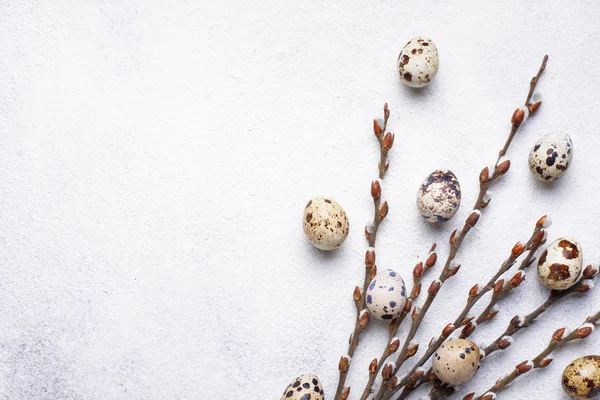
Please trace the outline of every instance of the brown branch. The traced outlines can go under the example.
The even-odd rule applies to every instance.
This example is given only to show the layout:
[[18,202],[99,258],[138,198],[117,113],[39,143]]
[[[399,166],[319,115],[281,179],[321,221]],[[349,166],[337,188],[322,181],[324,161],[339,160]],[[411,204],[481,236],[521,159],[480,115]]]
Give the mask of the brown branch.
[[[498,292],[500,288],[504,288],[504,279],[499,280],[500,276],[507,272],[515,263],[519,256],[539,238],[544,236],[543,229],[546,218],[545,216],[537,221],[534,229],[530,237],[525,244],[519,242],[513,246],[509,255],[492,278],[481,288],[477,284],[472,287],[469,293],[465,307],[463,309],[452,324],[447,325],[446,332],[452,333],[455,327],[463,326],[467,327],[471,326],[476,327],[472,322],[472,318],[467,318],[468,312],[490,291]],[[397,385],[398,389],[410,384],[412,389],[418,387],[422,381],[421,376],[430,377],[432,373],[431,369],[425,373],[420,372],[421,367],[430,359],[432,355],[447,339],[449,334],[445,335],[443,333],[440,337],[430,343],[428,349],[415,365]],[[512,285],[519,285],[523,280],[519,278],[511,278]]]
[[[341,356],[338,366],[339,379],[334,400],[345,400],[349,397],[350,387],[344,387],[350,366],[351,360],[358,345],[360,336],[370,321],[370,314],[366,308],[365,295],[370,282],[376,274],[377,269],[375,265],[375,247],[378,229],[380,225],[386,217],[389,209],[387,201],[381,202],[381,183],[376,180],[371,183],[371,194],[374,204],[374,214],[372,228],[365,227],[365,234],[369,247],[365,255],[365,272],[362,289],[356,285],[353,295],[356,311],[355,326],[349,340],[347,355]],[[379,177],[383,178],[389,166],[389,162],[386,161],[388,152],[393,147],[394,135],[390,132],[384,134],[390,114],[387,103],[383,107],[384,112],[383,129],[375,119],[374,122],[374,133],[380,146]]]
[[[470,230],[478,221],[482,209],[486,207],[489,202],[487,195],[489,188],[498,178],[506,173],[510,167],[510,161],[504,158],[517,132],[524,121],[525,115],[523,109],[517,108],[514,112],[511,119],[511,130],[507,139],[497,158],[494,170],[491,176],[488,166],[482,170],[479,177],[480,183],[479,194],[474,206],[461,231],[455,230],[450,237],[450,250],[443,269],[438,279],[431,284],[428,291],[428,295],[421,309],[413,313],[412,323],[403,347],[396,361],[393,375],[395,375],[406,360],[416,353],[418,346],[412,343],[425,315],[436,297],[440,288],[447,279],[458,272],[458,267],[453,267],[453,261],[464,239]],[[385,396],[387,400],[402,387],[398,383],[399,379],[396,375],[388,380],[384,379],[375,399],[380,400]],[[548,60],[548,56],[545,56],[537,75],[531,81],[529,93],[526,99],[525,104],[532,114],[539,109],[540,103],[530,104],[531,97]]]
[[525,361],[517,365],[511,373],[501,378],[481,396],[478,396],[474,393],[468,394],[463,400],[492,400],[496,399],[496,395],[519,377],[534,369],[546,368],[552,361],[551,353],[556,350],[575,340],[587,338],[594,330],[594,325],[600,321],[600,311],[594,315],[587,318],[585,323],[569,334],[566,334],[566,328],[561,328],[554,332],[552,338],[546,348],[535,357],[533,359]]
[[[530,237],[524,245],[520,242],[513,247],[509,256],[502,264],[497,272],[483,288],[479,289],[479,285],[475,285],[470,290],[466,305],[452,325],[456,327],[463,326],[460,337],[465,338],[473,332],[477,326],[473,321],[473,317],[467,318],[468,314],[475,304],[487,293],[493,290],[492,298],[498,293],[502,292],[505,288],[513,288],[519,286],[524,279],[524,275],[518,273],[504,285],[504,279],[499,279],[501,275],[507,272],[514,264],[518,258],[526,250],[530,251],[527,256],[521,263],[519,270],[531,263],[531,255],[537,248],[546,236],[544,228],[548,217],[544,216],[537,221],[534,229]],[[410,392],[423,384],[431,381],[430,377],[435,377],[431,368],[423,374],[417,373],[418,369],[424,365],[435,351],[442,345],[447,338],[440,337],[436,341],[431,343],[427,351],[416,364],[403,380],[397,386],[407,386],[398,399],[406,398]],[[426,376],[426,379],[419,379],[420,375]]]
[[[407,299],[404,309],[399,317],[393,320],[389,326],[389,336],[388,341],[379,359],[374,359],[369,366],[369,377],[360,399],[365,400],[372,392],[372,387],[377,376],[381,370],[388,358],[398,350],[400,342],[396,335],[399,328],[406,317],[412,309],[412,305],[421,293],[421,282],[424,275],[427,272],[434,266],[437,260],[437,255],[435,252],[436,244],[431,247],[426,263],[420,262],[413,268],[413,284],[411,292]],[[384,375],[392,372],[388,369]]]
[[[524,279],[526,275],[517,273],[514,277],[502,286],[498,287],[498,290],[495,289],[487,306],[472,323],[468,323],[463,329],[459,338],[468,338],[478,326],[485,322],[493,319],[497,313],[497,303],[509,293],[513,289],[519,286]],[[525,271],[536,259],[535,254],[539,247],[546,242],[546,231],[540,230],[535,238],[534,236],[527,244],[526,248],[528,252],[526,257],[522,260],[518,271]],[[548,226],[547,218],[545,215],[537,222],[544,227]]]
[[[552,291],[546,301],[524,317],[516,316],[512,318],[504,332],[498,336],[495,340],[482,351],[482,362],[488,358],[493,353],[500,350],[504,350],[511,346],[513,340],[513,336],[518,332],[530,326],[535,320],[552,306],[570,295],[580,293],[586,293],[590,291],[593,286],[592,279],[598,274],[598,270],[589,265],[585,269],[581,279],[575,285],[568,289],[563,291]],[[432,388],[430,395],[431,399],[440,399],[448,397],[456,391],[455,387],[451,387],[445,385]]]

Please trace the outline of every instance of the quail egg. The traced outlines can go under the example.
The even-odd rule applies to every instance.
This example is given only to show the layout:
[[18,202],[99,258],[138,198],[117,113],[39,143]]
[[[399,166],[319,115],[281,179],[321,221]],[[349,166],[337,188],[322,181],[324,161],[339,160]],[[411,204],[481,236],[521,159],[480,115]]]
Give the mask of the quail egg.
[[403,48],[400,53],[398,58],[397,65],[401,81],[408,86],[418,88],[426,86],[433,80],[437,73],[439,68],[439,60],[438,51],[435,45],[430,38],[418,36],[409,41]]
[[581,274],[583,262],[581,246],[578,241],[572,238],[562,237],[551,243],[541,254],[538,261],[538,275],[542,283],[550,289],[557,290],[564,290],[574,285],[578,280]]
[[346,240],[349,230],[349,222],[346,213],[338,203],[330,198],[319,196],[309,201],[305,208],[303,222],[304,231],[307,237],[312,244],[319,249],[324,250],[332,250],[337,248]]
[[448,170],[436,170],[429,175],[423,182],[418,190],[417,199],[417,204],[419,212],[428,222],[436,224],[451,219],[459,209],[461,200],[461,189],[458,180],[454,173]]
[[592,399],[600,396],[600,356],[594,355],[590,355],[579,358],[575,360],[566,367],[562,376],[562,385],[565,392],[573,399]]
[[324,400],[324,390],[317,376],[312,374],[304,374],[295,379],[285,390],[280,400]]
[[456,385],[464,383],[473,377],[478,368],[480,360],[480,351],[478,345],[471,341],[464,339],[457,339],[447,341],[439,347],[433,355],[432,365],[433,371],[441,381],[451,385]]
[[401,276],[393,270],[387,269],[378,272],[367,289],[366,302],[367,307],[371,314],[381,320],[390,321],[400,315],[406,303],[406,291],[405,284]]
[[530,151],[528,164],[531,172],[536,179],[546,182],[551,182],[563,176],[572,162],[573,154],[573,144],[569,135],[562,132],[555,132],[543,136],[534,146]]

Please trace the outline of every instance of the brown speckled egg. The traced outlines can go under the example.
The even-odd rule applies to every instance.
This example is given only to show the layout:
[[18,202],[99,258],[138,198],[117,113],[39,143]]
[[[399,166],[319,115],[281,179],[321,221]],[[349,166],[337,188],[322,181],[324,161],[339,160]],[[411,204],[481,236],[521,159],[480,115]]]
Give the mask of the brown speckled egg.
[[573,238],[564,237],[558,239],[550,244],[540,255],[538,263],[538,275],[542,283],[550,289],[557,290],[564,290],[574,285],[578,280],[582,271],[582,266],[583,262],[581,245]]
[[446,170],[436,170],[427,177],[421,185],[417,194],[417,204],[419,212],[428,222],[436,224],[447,221],[455,215],[460,206],[461,198],[461,189],[458,180],[452,171]]
[[464,339],[457,339],[448,341],[438,348],[434,354],[432,363],[433,371],[440,380],[451,385],[457,385],[465,382],[472,378],[478,368],[480,359],[480,351],[478,346],[474,342]]
[[340,246],[345,240],[349,231],[349,222],[346,213],[338,203],[332,199],[326,197],[318,196],[309,201],[305,208],[303,221],[304,231],[310,242],[316,247],[322,250],[333,250]]
[[562,132],[555,132],[543,136],[534,146],[530,151],[528,163],[531,172],[536,179],[546,182],[551,182],[565,174],[572,161],[573,155],[573,144],[569,135]]
[[410,40],[403,48],[398,57],[397,65],[401,81],[405,84],[412,87],[418,88],[426,86],[433,80],[437,73],[439,68],[439,57],[437,48],[430,38],[418,36]]
[[593,355],[581,357],[575,360],[566,367],[562,376],[562,383],[564,391],[573,399],[592,399],[600,396],[600,356]]
[[285,390],[280,400],[324,400],[324,390],[317,376],[312,374],[304,374],[295,379]]

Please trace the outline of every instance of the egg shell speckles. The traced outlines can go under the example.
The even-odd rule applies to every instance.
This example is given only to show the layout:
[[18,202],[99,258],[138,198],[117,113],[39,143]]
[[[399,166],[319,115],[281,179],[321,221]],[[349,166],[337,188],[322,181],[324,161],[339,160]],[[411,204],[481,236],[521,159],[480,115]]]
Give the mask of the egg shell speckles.
[[581,246],[578,241],[572,238],[564,237],[558,239],[553,242],[541,253],[538,263],[538,275],[542,283],[550,289],[557,290],[563,290],[567,289],[575,284],[579,278],[582,271],[583,257]]
[[530,152],[528,163],[531,172],[536,179],[546,182],[551,182],[565,174],[572,162],[573,152],[573,144],[569,135],[562,132],[555,132],[543,136],[533,147]]
[[581,357],[575,360],[566,367],[562,376],[562,383],[564,391],[573,399],[592,399],[600,396],[600,356],[594,355]]
[[417,204],[419,212],[427,221],[435,224],[447,221],[453,217],[459,209],[461,200],[461,189],[455,174],[448,170],[436,170],[429,175],[422,183],[417,194]]
[[478,346],[474,342],[463,339],[457,339],[448,341],[438,348],[434,354],[432,363],[433,371],[442,382],[453,385],[457,385],[465,382],[472,378],[478,368],[480,359],[480,351]]
[[322,400],[325,398],[323,388],[317,376],[312,374],[304,374],[295,379],[285,390],[280,400]]
[[434,78],[437,74],[439,67],[439,57],[437,48],[430,38],[418,36],[409,41],[403,48],[398,57],[397,65],[401,81],[411,87],[419,88],[428,85]]
[[394,318],[398,317],[404,308],[406,301],[406,288],[403,280],[399,274],[392,270],[387,269],[378,272],[369,286],[367,290],[366,305],[371,314],[381,320],[389,322]]
[[346,213],[338,203],[332,199],[326,197],[318,196],[309,201],[305,208],[304,212],[303,223],[304,231],[310,242],[316,247],[322,250],[333,250],[340,246],[346,239],[349,231],[349,222]]

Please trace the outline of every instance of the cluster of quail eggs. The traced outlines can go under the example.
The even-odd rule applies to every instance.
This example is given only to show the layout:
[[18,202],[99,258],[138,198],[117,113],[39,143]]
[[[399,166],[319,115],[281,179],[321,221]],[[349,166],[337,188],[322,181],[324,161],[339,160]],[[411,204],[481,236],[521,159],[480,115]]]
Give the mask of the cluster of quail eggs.
[[[331,198],[319,196],[309,201],[305,208],[303,221],[304,231],[309,241],[318,249],[330,251],[340,247],[347,237],[349,230],[348,218],[342,207]],[[428,223],[437,224],[450,220],[458,211],[461,201],[461,189],[456,175],[450,170],[442,169],[433,172],[427,176],[418,189],[416,202],[419,213]],[[542,284],[553,290],[565,290],[577,283],[581,276],[583,263],[581,244],[571,237],[561,237],[549,245],[541,254],[538,261],[538,275]],[[478,369],[481,355],[477,343],[464,339],[448,340],[433,353],[432,367],[435,374],[442,382],[451,385],[458,385],[470,380]],[[564,175],[573,161],[573,144],[569,135],[563,132],[554,132],[541,137],[531,149],[528,161],[530,171],[535,178],[544,182],[551,182]],[[408,41],[399,54],[397,65],[401,82],[413,88],[428,86],[439,72],[439,56],[437,48],[429,37],[418,36]],[[385,322],[389,322],[400,315],[406,304],[406,288],[402,278],[397,272],[387,269],[378,272],[368,287],[366,295],[366,305],[371,315]],[[562,381],[565,392],[574,399],[590,399],[600,395],[600,356],[586,356],[573,361],[564,371]],[[324,400],[324,393],[318,378],[311,374],[305,374],[294,380],[283,393],[282,400]]]

